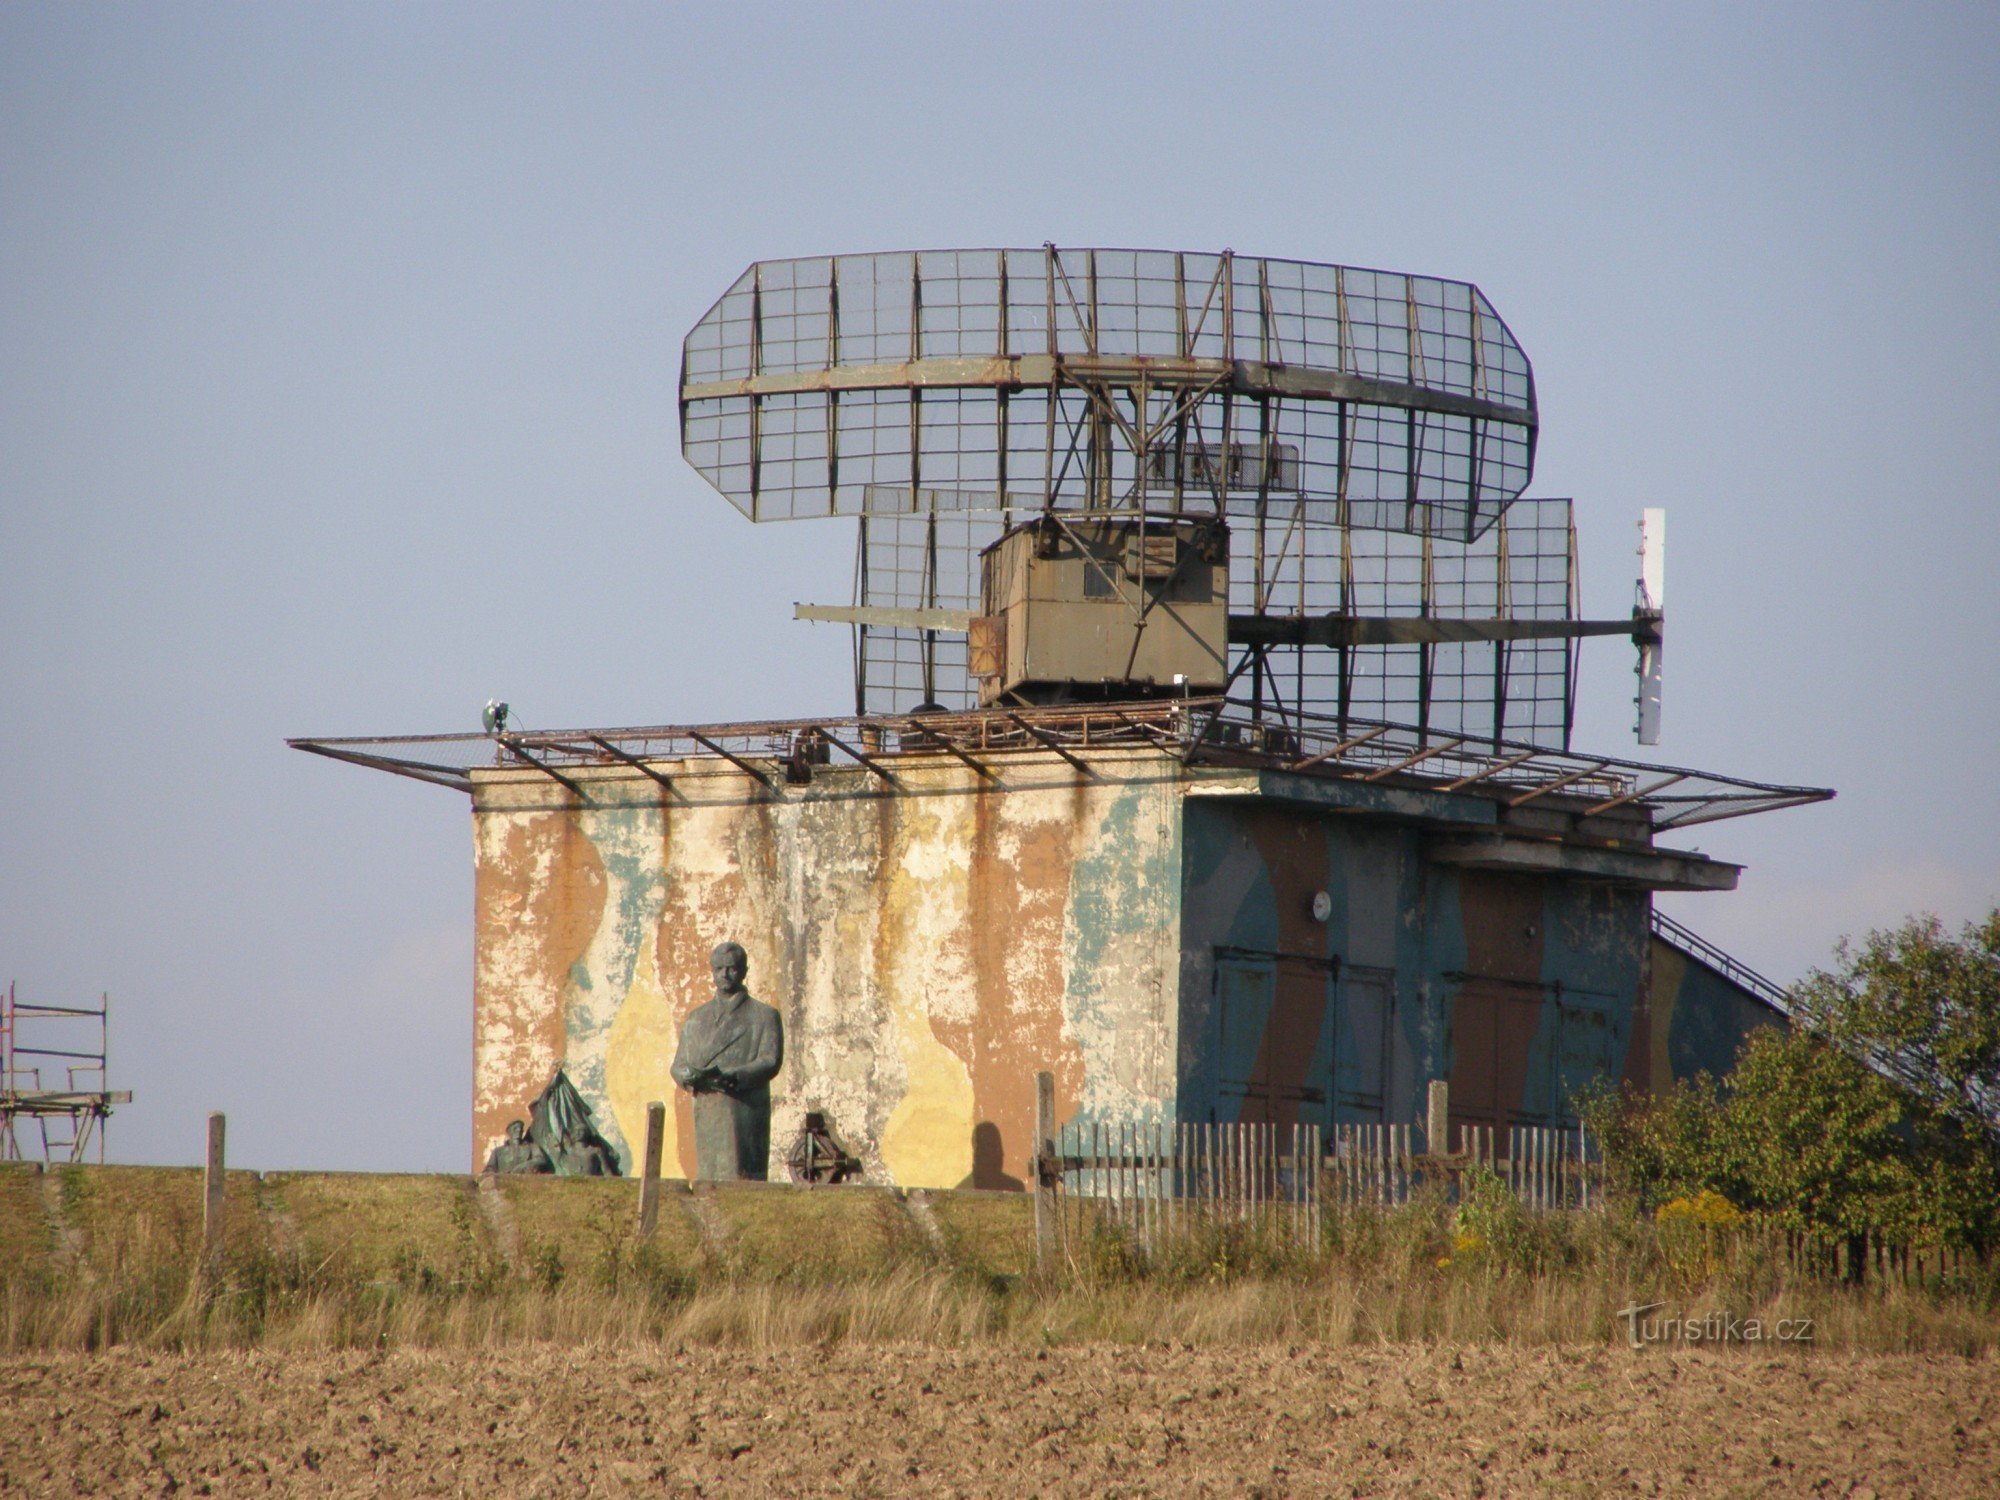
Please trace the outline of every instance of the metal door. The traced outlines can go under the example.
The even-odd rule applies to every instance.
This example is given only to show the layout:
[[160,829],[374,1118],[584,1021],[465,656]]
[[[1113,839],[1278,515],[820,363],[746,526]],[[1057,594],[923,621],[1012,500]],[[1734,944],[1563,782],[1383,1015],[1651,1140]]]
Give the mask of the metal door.
[[1341,1022],[1335,1054],[1335,1120],[1339,1123],[1383,1121],[1384,1117],[1388,1055],[1394,1011],[1395,973],[1392,969],[1346,965],[1340,971]]
[[1216,950],[1215,974],[1216,1036],[1216,1091],[1219,1116],[1249,1123],[1330,1125],[1333,1063],[1329,1023],[1337,961],[1312,956],[1229,948]]
[[1502,1134],[1513,1125],[1565,1126],[1575,1124],[1574,1094],[1595,1078],[1615,1075],[1610,996],[1569,989],[1560,985],[1468,974],[1462,976],[1450,1010],[1452,1124],[1489,1125]]

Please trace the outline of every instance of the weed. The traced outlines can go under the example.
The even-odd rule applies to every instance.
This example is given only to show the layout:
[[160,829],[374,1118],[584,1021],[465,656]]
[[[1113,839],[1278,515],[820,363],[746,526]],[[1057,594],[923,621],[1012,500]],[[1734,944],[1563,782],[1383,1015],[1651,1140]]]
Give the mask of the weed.
[[651,1239],[635,1235],[630,1194],[615,1184],[537,1182],[510,1196],[520,1228],[519,1267],[510,1266],[461,1179],[268,1178],[243,1196],[218,1277],[194,1293],[200,1227],[195,1174],[65,1175],[58,1184],[81,1246],[73,1259],[46,1253],[0,1266],[0,1348],[19,1350],[142,1344],[180,1348],[496,1347],[535,1342],[612,1347],[713,1344],[754,1348],[847,1342],[1038,1345],[1098,1341],[1230,1344],[1309,1340],[1331,1345],[1399,1340],[1563,1344],[1621,1339],[1620,1307],[1670,1298],[1685,1309],[1815,1318],[1823,1347],[1987,1353],[2000,1349],[2000,1270],[1975,1260],[1912,1284],[1880,1278],[1852,1287],[1781,1229],[1715,1201],[1651,1215],[1622,1204],[1586,1213],[1531,1213],[1494,1179],[1469,1174],[1457,1202],[1425,1195],[1403,1208],[1329,1205],[1316,1240],[1302,1239],[1294,1222],[1192,1214],[1167,1233],[1076,1217],[1057,1265],[1035,1267],[1032,1202],[936,1196],[936,1237],[922,1230],[892,1195],[867,1191],[719,1191],[704,1201],[729,1227],[724,1252],[705,1260],[686,1211],[664,1213]]

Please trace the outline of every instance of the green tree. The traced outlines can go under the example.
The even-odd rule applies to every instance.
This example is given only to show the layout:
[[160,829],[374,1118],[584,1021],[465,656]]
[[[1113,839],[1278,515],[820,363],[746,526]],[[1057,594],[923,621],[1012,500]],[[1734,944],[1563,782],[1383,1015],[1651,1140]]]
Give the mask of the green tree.
[[2000,1095],[2000,909],[1952,940],[1934,917],[1914,917],[1890,933],[1872,932],[1857,952],[1843,941],[1833,971],[1814,970],[1792,993],[1794,1026],[1753,1033],[1726,1079],[1696,1077],[1655,1096],[1604,1095],[1592,1102],[1589,1114],[1614,1173],[1650,1208],[1709,1189],[1796,1230],[1851,1239],[1872,1232],[1905,1242],[1942,1242],[1986,1252],[2000,1246],[2000,1137],[1993,1122]]
[[1805,1033],[1764,1027],[1747,1038],[1729,1075],[1720,1081],[1703,1074],[1653,1096],[1628,1094],[1598,1099],[1589,1112],[1603,1151],[1624,1187],[1650,1209],[1711,1190],[1738,1207],[1766,1214],[1788,1228],[1828,1236],[1915,1228],[1920,1200],[1908,1134],[1908,1101],[1899,1089],[1860,1063]]
[[1741,1184],[1739,1206],[1763,1211],[1788,1228],[1844,1238],[1877,1231],[1899,1240],[1927,1237],[1922,1154],[1912,1128],[1911,1100],[1894,1083],[1809,1032],[1764,1028],[1747,1037],[1731,1074],[1721,1130],[1731,1175]]
[[1934,915],[1912,917],[1892,932],[1870,932],[1857,953],[1844,939],[1837,949],[1833,971],[1814,970],[1791,992],[1792,1005],[1802,1026],[1900,1083],[1928,1111],[1991,1143],[2000,1114],[2000,907],[1980,922],[1966,924],[1955,941]]

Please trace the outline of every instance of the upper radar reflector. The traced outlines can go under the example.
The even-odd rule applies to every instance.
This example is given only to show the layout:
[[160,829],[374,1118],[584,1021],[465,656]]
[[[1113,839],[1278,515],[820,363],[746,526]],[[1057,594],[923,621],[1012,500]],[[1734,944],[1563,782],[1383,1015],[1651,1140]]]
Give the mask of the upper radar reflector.
[[679,399],[685,458],[752,520],[977,512],[1164,510],[1246,515],[1277,498],[1329,525],[1372,526],[1466,538],[1481,534],[1531,479],[1537,421],[1531,364],[1482,292],[1467,282],[1223,253],[1044,248],[919,251],[758,262],[745,271],[686,337]]

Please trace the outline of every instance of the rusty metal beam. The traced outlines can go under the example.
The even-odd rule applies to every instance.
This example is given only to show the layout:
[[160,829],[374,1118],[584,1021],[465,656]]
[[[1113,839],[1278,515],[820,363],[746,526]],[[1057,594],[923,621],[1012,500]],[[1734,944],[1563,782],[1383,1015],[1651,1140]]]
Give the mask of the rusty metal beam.
[[1364,733],[1341,742],[1330,749],[1305,758],[1290,765],[1286,769],[1294,772],[1304,770],[1340,756],[1388,732],[1390,726],[1378,725]]
[[410,761],[337,748],[309,740],[294,739],[286,741],[289,747],[333,759],[387,772],[469,793],[473,789],[470,778],[464,769],[427,762]]
[[[1393,774],[1451,749],[1470,765],[1436,784],[1445,792],[1490,781],[1529,801],[1609,770],[1622,777],[1619,786],[1590,791],[1584,815],[1634,803],[1647,808],[1655,831],[1824,801],[1834,794],[1821,788],[1769,785],[1691,769],[1602,757],[1584,758],[1562,751],[1503,739],[1486,752],[1464,746],[1488,743],[1478,735],[1406,753],[1419,741],[1415,728],[1366,720],[1336,734],[1333,718],[1307,714],[1303,728],[1319,743],[1340,742],[1311,756],[1282,755],[1254,745],[1229,746],[1210,739],[1220,724],[1248,727],[1255,711],[1248,705],[1208,696],[1109,705],[1060,705],[973,709],[936,717],[841,718],[831,721],[839,731],[892,722],[916,731],[929,744],[992,777],[994,772],[966,752],[990,750],[987,735],[1004,726],[1095,775],[1057,736],[1100,725],[1142,729],[1190,764],[1205,751],[1232,752],[1231,758],[1253,758],[1276,769],[1307,771],[1371,742],[1404,757],[1400,765],[1335,770],[1333,778],[1351,785]],[[718,741],[791,735],[810,721],[787,720],[702,726],[638,726],[619,729],[546,731],[517,737],[522,745],[561,766],[573,756],[585,764],[602,764],[606,753],[615,759],[712,754],[730,762],[769,791],[773,779]],[[293,748],[471,793],[493,744],[487,734],[471,733],[287,740]],[[1561,779],[1536,788],[1508,776],[1530,761]],[[398,748],[422,755],[414,759],[393,753]],[[429,759],[442,752],[458,764]],[[895,751],[881,757],[893,767]],[[1685,781],[1687,790],[1666,790]]]
[[1658,791],[1687,779],[1687,773],[1676,773],[1657,780],[1643,787],[1635,783],[1632,789],[1622,794],[1602,801],[1582,810],[1579,816],[1593,816],[1623,804],[1649,796]]
[[895,776],[872,756],[848,744],[827,730],[822,724],[812,723],[806,726],[808,731],[817,733],[829,743],[863,765],[877,776],[892,786],[900,785]]
[[607,754],[653,780],[663,788],[680,795],[668,776],[610,742],[597,733],[591,732],[586,735],[587,739]]
[[1095,770],[1060,744],[1052,735],[1023,719],[1019,714],[1012,711],[1004,711],[1004,717],[1083,774],[1092,778],[1098,778]]
[[901,608],[870,606],[838,606],[801,604],[794,605],[794,618],[801,621],[857,624],[889,628],[965,633],[977,615],[976,611],[945,608]]
[[495,735],[496,742],[523,762],[542,772],[568,789],[581,800],[588,800],[588,793],[580,783],[556,770],[541,759],[521,748],[513,736]]
[[76,1108],[102,1107],[111,1104],[130,1103],[133,1096],[131,1090],[29,1091],[0,1090],[0,1104],[30,1115],[37,1113],[46,1108],[57,1113],[66,1113]]
[[1146,736],[1156,745],[1164,745],[1172,739],[1171,730],[1164,724],[1149,722],[1133,718],[1123,710],[1113,709],[1113,715],[1125,726]]
[[1231,614],[1227,631],[1231,644],[1271,646],[1308,645],[1326,647],[1476,643],[1577,638],[1614,635],[1638,638],[1643,623],[1635,619],[1609,620],[1546,620],[1507,618],[1375,617],[1334,614],[1316,615]]
[[913,717],[905,717],[895,720],[900,725],[909,726],[909,731],[924,738],[925,742],[922,746],[899,746],[899,753],[922,753],[935,749],[956,758],[987,780],[998,780],[997,773],[953,743],[947,735],[938,733],[925,726],[923,720]]
[[1453,791],[1503,773],[1544,753],[1538,749],[1530,749],[1501,761],[1495,762],[1470,775],[1448,783],[1438,790]]
[[1447,752],[1466,742],[1466,737],[1458,737],[1422,749],[1400,761],[1355,778],[1367,782],[1374,782],[1410,768],[1433,757]]
[[900,362],[828,366],[811,370],[763,373],[725,380],[683,383],[679,394],[683,407],[705,401],[814,393],[923,389],[1003,389],[1011,391],[1087,382],[1112,387],[1167,389],[1226,385],[1237,395],[1366,404],[1463,416],[1536,428],[1536,410],[1413,384],[1381,380],[1325,368],[1260,361],[1166,356],[1063,354],[1042,353],[991,357],[932,356]]
[[1767,811],[1831,800],[1832,793],[1821,789],[1805,789],[1796,794],[1762,797],[1719,795],[1703,799],[1686,811],[1655,822],[1655,832]]
[[1599,761],[1591,765],[1580,768],[1564,776],[1509,799],[1507,805],[1510,809],[1552,793],[1572,784],[1602,772],[1609,767],[1609,761]]
[[734,765],[754,779],[768,791],[772,790],[772,782],[767,774],[750,762],[735,754],[713,740],[692,729],[681,730],[693,741]]

